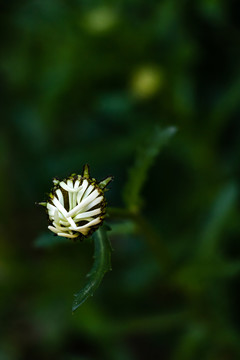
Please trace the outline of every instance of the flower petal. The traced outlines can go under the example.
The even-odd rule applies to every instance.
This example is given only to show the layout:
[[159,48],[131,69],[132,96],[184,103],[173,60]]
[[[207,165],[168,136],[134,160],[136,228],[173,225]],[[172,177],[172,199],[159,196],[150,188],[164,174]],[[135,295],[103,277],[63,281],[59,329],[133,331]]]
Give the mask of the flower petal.
[[75,207],[70,211],[69,210],[68,216],[72,216],[77,212],[81,210],[81,209],[87,205],[93,200],[97,197],[99,196],[99,192],[98,190],[94,190],[87,198],[80,202],[80,204]]

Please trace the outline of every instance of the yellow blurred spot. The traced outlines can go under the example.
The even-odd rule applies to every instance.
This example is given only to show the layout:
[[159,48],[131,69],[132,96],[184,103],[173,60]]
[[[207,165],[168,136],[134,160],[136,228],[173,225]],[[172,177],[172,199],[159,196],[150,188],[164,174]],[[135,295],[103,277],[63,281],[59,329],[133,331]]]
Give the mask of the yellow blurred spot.
[[84,20],[85,27],[89,30],[93,32],[104,32],[109,30],[116,24],[117,20],[117,16],[116,14],[111,8],[107,7],[100,7],[92,10],[87,13]]
[[131,82],[131,90],[136,97],[147,98],[153,96],[154,94],[162,88],[163,84],[164,77],[163,72],[161,69],[153,67],[147,66],[140,68],[133,74]]

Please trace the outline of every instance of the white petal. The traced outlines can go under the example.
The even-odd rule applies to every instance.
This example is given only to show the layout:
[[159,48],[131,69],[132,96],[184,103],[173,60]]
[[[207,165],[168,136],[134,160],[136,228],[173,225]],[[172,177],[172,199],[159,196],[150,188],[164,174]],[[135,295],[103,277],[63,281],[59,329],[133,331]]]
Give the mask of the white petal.
[[69,227],[69,222],[64,220],[60,220],[59,223],[59,224],[64,226]]
[[92,226],[96,225],[97,224],[102,220],[99,217],[82,226],[78,227],[77,227],[74,229],[70,227],[69,229],[77,231],[81,231],[82,229],[89,228]]
[[76,228],[76,224],[75,223],[71,217],[67,217],[67,219],[69,223],[73,228],[74,230]]
[[49,217],[54,217],[54,215],[55,211],[51,210],[48,210],[48,213]]
[[52,210],[54,212],[56,208],[55,206],[49,203],[47,203],[47,209]]
[[54,219],[56,223],[59,223],[59,219],[60,221],[59,217],[59,213],[57,209],[56,209],[54,213]]
[[[72,207],[75,207],[77,203],[77,192],[76,190],[73,194],[73,200]],[[76,180],[74,185],[74,189],[78,189],[78,187],[80,183],[80,181],[78,180]]]
[[66,210],[57,199],[55,196],[52,201],[53,201],[54,204],[58,209],[65,217],[69,216]]
[[62,206],[64,206],[64,200],[62,192],[60,189],[57,189],[56,192],[57,195],[60,203],[61,203]]
[[48,229],[55,233],[58,233],[58,231],[55,227],[51,226],[48,226]]
[[86,212],[85,212],[78,214],[74,217],[74,221],[81,219],[87,218],[90,217],[97,215],[101,213],[101,209],[99,208],[94,210]]
[[77,179],[75,182],[74,187],[74,189],[77,189],[80,183],[81,182]]
[[81,200],[83,194],[87,188],[89,184],[87,180],[85,179],[84,179],[79,191],[77,195],[77,203],[79,204]]
[[79,188],[75,188],[68,186],[63,180],[61,183],[60,181],[60,186],[65,190],[68,192],[72,192],[72,193],[80,191],[79,190]]
[[58,233],[58,236],[69,238],[75,238],[79,236],[80,235],[76,234],[72,235],[72,234]]
[[[70,211],[73,207],[73,200],[72,202],[73,198],[73,194],[70,190],[68,193],[69,197],[69,209]],[[70,189],[73,189],[73,184],[72,180],[68,180],[67,182],[67,186],[68,185]]]
[[86,211],[99,204],[103,200],[103,196],[101,196],[99,197],[94,200],[83,209],[81,210],[84,211],[82,210]]
[[94,186],[90,185],[89,186],[86,190],[82,198],[83,201],[93,190],[94,188]]
[[82,208],[86,206],[97,197],[99,196],[99,194],[98,190],[94,190],[88,197],[81,202],[80,203],[80,204],[73,208],[68,214],[69,216],[73,216],[76,212],[79,212]]
[[54,222],[53,223],[53,224],[58,231],[59,232],[68,232],[69,230],[69,226],[67,227],[62,227],[58,224]]
[[73,188],[73,181],[69,179],[68,181],[67,179],[67,184],[72,190]]

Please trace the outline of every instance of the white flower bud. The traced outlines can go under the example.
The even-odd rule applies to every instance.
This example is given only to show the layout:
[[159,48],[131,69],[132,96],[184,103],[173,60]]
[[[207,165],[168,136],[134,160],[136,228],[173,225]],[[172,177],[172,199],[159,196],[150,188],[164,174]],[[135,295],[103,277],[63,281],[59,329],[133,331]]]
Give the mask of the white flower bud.
[[87,165],[85,165],[82,176],[74,174],[62,181],[55,179],[53,180],[54,186],[47,202],[39,203],[46,207],[50,225],[47,228],[59,236],[73,239],[87,237],[101,225],[105,215],[106,201],[105,202],[104,192],[106,185],[113,179],[109,177],[99,183],[89,177],[89,170]]

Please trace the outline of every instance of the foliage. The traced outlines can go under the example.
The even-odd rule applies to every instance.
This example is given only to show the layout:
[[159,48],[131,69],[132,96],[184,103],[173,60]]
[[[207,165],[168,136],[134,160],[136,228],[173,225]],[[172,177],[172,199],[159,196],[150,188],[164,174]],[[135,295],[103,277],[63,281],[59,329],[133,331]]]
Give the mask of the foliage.
[[[4,3],[1,14],[2,48],[0,63],[2,74],[2,127],[0,135],[0,195],[1,199],[0,264],[0,359],[9,360],[46,359],[71,360],[76,359],[133,360],[137,359],[190,360],[236,360],[240,358],[239,333],[240,315],[239,311],[240,231],[239,223],[240,145],[239,99],[240,95],[238,3],[231,0],[185,2],[180,0],[103,2],[75,1],[13,1]],[[71,295],[78,286],[84,288],[85,276],[94,263],[92,259],[93,243],[89,241],[75,243],[65,240],[60,244],[55,236],[46,235],[46,218],[35,204],[51,186],[51,179],[55,176],[62,178],[74,172],[78,174],[85,162],[91,166],[94,178],[101,179],[107,175],[115,177],[107,192],[108,214],[106,221],[112,229],[108,233],[112,246],[112,272],[107,274],[95,294],[80,306],[73,317],[70,310]],[[109,258],[100,252],[104,261],[99,266],[104,271]],[[172,138],[173,123],[178,130]]]
[[124,192],[123,194],[126,206],[129,210],[134,212],[138,210],[141,204],[141,191],[147,178],[149,169],[162,147],[176,131],[176,128],[172,127],[167,128],[162,131],[159,127],[155,127],[149,139],[147,139],[146,144],[142,145],[139,151],[134,165],[130,168],[129,179],[125,186]]
[[79,292],[74,295],[74,300],[72,308],[73,312],[85,301],[86,301],[88,297],[93,295],[93,294],[100,284],[105,273],[111,270],[111,246],[107,234],[107,229],[105,224],[100,229],[99,228],[93,236],[95,248],[94,255],[94,263],[90,273],[87,275],[88,279],[85,285]]

